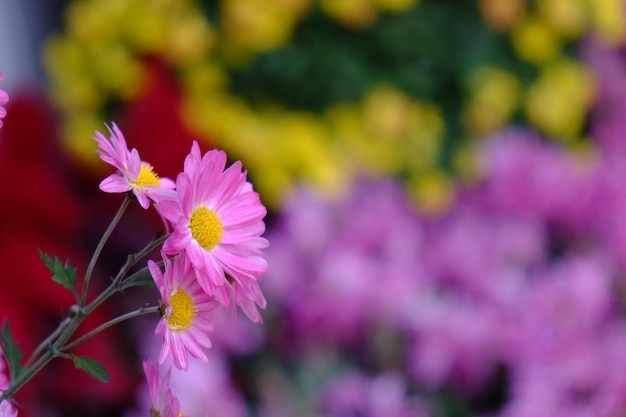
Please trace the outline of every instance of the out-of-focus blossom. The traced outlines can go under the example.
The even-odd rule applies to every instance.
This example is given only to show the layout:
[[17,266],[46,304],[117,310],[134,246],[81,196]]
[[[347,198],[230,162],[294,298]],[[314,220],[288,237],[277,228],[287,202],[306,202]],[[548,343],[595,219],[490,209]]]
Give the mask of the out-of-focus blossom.
[[553,60],[559,55],[560,49],[559,39],[550,27],[543,21],[536,16],[527,14],[511,31],[511,41],[518,55],[529,62],[536,64],[546,64]]
[[162,379],[159,373],[159,367],[149,360],[143,361],[143,366],[147,381],[149,394],[151,402],[150,413],[151,417],[181,417],[180,403],[177,397],[173,395],[170,387],[171,369],[168,369]]
[[163,363],[168,356],[172,358],[174,365],[179,369],[187,369],[187,352],[197,358],[207,361],[208,359],[202,349],[212,346],[208,335],[213,329],[211,321],[212,312],[218,305],[214,298],[205,293],[198,282],[192,266],[184,252],[175,257],[172,262],[165,255],[163,260],[165,269],[163,273],[154,261],[148,261],[149,270],[161,295],[164,310],[162,318],[155,331],[158,334],[162,333],[163,340],[159,360],[159,365]]
[[294,26],[299,16],[298,10],[303,10],[298,7],[287,8],[282,0],[227,0],[221,3],[221,12],[224,20],[223,27],[230,43],[236,46],[256,52],[261,52],[275,49],[285,43],[291,35]]
[[588,110],[594,98],[595,90],[595,80],[593,74],[586,65],[570,61],[558,61],[543,68],[540,77],[528,90],[526,100],[524,104],[524,109],[529,121],[539,128],[550,137],[565,141],[572,141],[581,135],[585,121],[585,114]]
[[605,43],[612,46],[620,45],[626,38],[626,22],[624,18],[624,2],[621,0],[605,0],[603,1],[588,1],[586,2],[591,11],[590,15],[593,27],[593,32]]
[[[8,388],[9,384],[8,369],[6,369],[5,360],[3,352],[0,347],[0,392]],[[17,417],[17,410],[13,404],[8,400],[4,400],[0,399],[0,417]]]
[[10,401],[6,400],[5,401],[1,400],[0,401],[0,417],[17,417],[18,413],[16,408]]
[[170,384],[172,391],[176,393],[182,405],[185,414],[191,416],[201,416],[206,415],[213,416],[226,415],[234,417],[244,417],[248,415],[241,393],[236,389],[229,373],[227,357],[221,352],[214,350],[208,363],[191,358],[187,372],[173,371]]
[[357,184],[350,197],[339,206],[316,199],[315,193],[303,191],[293,195],[286,207],[283,223],[267,237],[273,242],[267,260],[273,266],[266,276],[264,288],[288,316],[298,340],[333,340],[338,343],[351,343],[374,326],[397,325],[403,308],[412,302],[423,278],[422,268],[415,255],[420,251],[423,233],[410,205],[396,183],[388,181],[361,181]]
[[544,0],[536,4],[539,16],[560,36],[566,39],[574,39],[580,37],[586,28],[587,24],[586,7],[586,0]]
[[493,67],[481,67],[471,74],[468,80],[470,92],[470,97],[463,111],[462,116],[465,127],[469,133],[478,136],[482,136],[504,127],[519,104],[521,89],[519,81],[511,74],[499,68]]
[[495,29],[501,31],[507,30],[511,28],[523,17],[525,10],[525,6],[526,0],[509,0],[505,1],[497,0],[479,0],[478,3],[479,10],[486,23]]
[[[7,104],[9,100],[9,96],[8,95],[5,91],[0,89],[0,129],[3,125],[2,119],[6,116],[6,111],[4,107],[3,106]],[[0,74],[0,81],[2,81],[3,75],[1,71]]]
[[0,349],[0,390],[3,390],[9,387],[9,375],[6,363],[5,364],[5,359],[4,354],[1,348]]
[[330,417],[350,415],[357,415],[365,417],[382,417],[386,416],[409,417],[425,417],[430,415],[422,399],[415,397],[406,394],[407,386],[401,374],[388,373],[372,377],[355,372],[334,378],[323,391],[320,417]]
[[[244,399],[235,385],[229,367],[228,358],[229,350],[223,350],[218,339],[211,353],[210,361],[206,362],[192,357],[188,359],[188,367],[186,371],[179,370],[175,368],[169,372],[169,380],[167,387],[180,403],[181,412],[191,417],[207,415],[226,415],[234,417],[249,417]],[[128,417],[146,416],[153,404],[147,384],[143,384],[137,392],[136,407],[124,415]],[[158,348],[151,339],[151,332],[142,327],[138,331],[142,336],[140,349],[143,355],[149,357],[158,357]],[[228,329],[240,333],[240,338],[245,340],[247,332],[233,327],[231,321],[228,325]],[[169,369],[173,364],[172,358],[168,357],[161,366],[162,369]]]

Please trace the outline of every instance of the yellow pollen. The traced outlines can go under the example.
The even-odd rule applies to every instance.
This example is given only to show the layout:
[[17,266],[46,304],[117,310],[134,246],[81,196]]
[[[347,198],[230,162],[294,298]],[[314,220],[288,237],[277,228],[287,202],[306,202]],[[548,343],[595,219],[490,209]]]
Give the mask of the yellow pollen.
[[223,230],[223,225],[218,215],[212,210],[205,206],[199,206],[192,212],[188,226],[190,228],[192,236],[200,245],[204,249],[209,250],[216,246],[221,241]]
[[185,330],[192,324],[196,311],[194,312],[192,300],[188,293],[179,287],[170,297],[169,300],[170,305],[169,312],[166,319],[170,329],[174,331],[180,331]]
[[154,171],[152,166],[148,163],[142,162],[140,168],[137,178],[134,183],[134,187],[151,186],[160,186],[160,179],[158,175]]

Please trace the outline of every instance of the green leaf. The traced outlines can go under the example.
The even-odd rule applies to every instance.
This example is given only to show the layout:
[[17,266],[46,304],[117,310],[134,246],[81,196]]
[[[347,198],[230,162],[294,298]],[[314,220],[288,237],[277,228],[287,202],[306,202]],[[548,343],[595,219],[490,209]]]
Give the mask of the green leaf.
[[94,358],[71,355],[75,367],[84,371],[94,378],[102,382],[107,382],[110,377],[109,373],[105,370],[103,366]]
[[18,345],[15,343],[9,328],[7,320],[5,320],[0,335],[0,341],[4,355],[8,364],[10,370],[11,380],[14,380],[20,372],[22,368],[20,362],[22,359],[22,353]]
[[67,260],[64,265],[61,260],[55,256],[51,258],[46,254],[39,250],[39,255],[47,268],[53,274],[52,279],[53,281],[74,292],[76,291],[76,270]]

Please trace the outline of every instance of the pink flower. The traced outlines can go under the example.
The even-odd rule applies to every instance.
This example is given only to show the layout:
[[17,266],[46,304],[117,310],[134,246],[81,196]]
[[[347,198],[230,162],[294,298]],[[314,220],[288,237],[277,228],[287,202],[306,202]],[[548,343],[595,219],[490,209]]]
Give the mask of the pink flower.
[[[0,90],[0,129],[3,125],[2,118],[3,118],[7,115],[6,111],[3,106],[8,103],[9,99],[8,95],[4,90]],[[0,81],[2,80],[3,76],[3,75],[0,71]]]
[[0,417],[17,417],[18,413],[17,414],[17,410],[15,407],[11,402],[7,400],[8,401],[0,401]]
[[[4,354],[0,348],[0,391],[7,389],[9,385],[9,379],[6,373],[7,369],[4,358]],[[7,400],[0,400],[0,417],[17,417],[17,410],[11,402]]]
[[8,369],[5,363],[4,354],[1,348],[0,349],[0,390],[4,390],[8,388],[10,382],[7,373]]
[[163,363],[169,354],[172,358],[174,365],[179,369],[188,369],[187,351],[196,358],[209,361],[201,347],[211,347],[211,343],[208,335],[213,329],[211,322],[212,312],[218,305],[213,298],[204,292],[197,281],[194,271],[185,254],[181,252],[172,262],[164,255],[164,274],[154,261],[149,261],[148,266],[156,285],[160,292],[164,308],[163,315],[155,331],[156,334],[163,333],[163,341],[159,358],[159,364]]
[[179,400],[172,393],[170,388],[171,368],[168,369],[163,379],[161,380],[158,367],[149,360],[143,361],[143,368],[146,376],[151,403],[150,413],[151,417],[179,417],[181,413],[180,409]]
[[260,236],[265,230],[264,218],[266,211],[252,185],[246,181],[246,173],[241,171],[241,162],[237,161],[225,171],[226,155],[223,151],[213,150],[206,153],[201,157],[198,144],[194,142],[190,153],[185,160],[184,171],[178,175],[176,183],[177,198],[159,202],[157,208],[161,215],[173,223],[173,233],[163,245],[164,252],[172,256],[184,251],[193,265],[202,288],[224,305],[229,305],[232,298],[254,322],[260,320],[255,304],[265,309],[265,300],[256,281],[268,268],[261,249],[268,247],[268,241]]
[[175,185],[172,180],[165,178],[160,178],[154,171],[150,164],[140,159],[139,152],[135,149],[129,150],[123,135],[114,122],[111,128],[107,126],[111,137],[109,141],[102,133],[96,131],[94,138],[97,142],[99,147],[97,152],[103,161],[117,168],[118,172],[107,177],[100,184],[100,189],[105,192],[112,193],[120,193],[132,191],[143,209],[149,208],[150,200],[157,202],[166,197],[172,198]]

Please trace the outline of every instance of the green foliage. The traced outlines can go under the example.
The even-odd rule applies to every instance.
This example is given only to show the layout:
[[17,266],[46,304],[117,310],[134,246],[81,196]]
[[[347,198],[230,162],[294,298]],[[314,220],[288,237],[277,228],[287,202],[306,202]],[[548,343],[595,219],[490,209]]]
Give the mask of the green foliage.
[[102,382],[106,383],[110,377],[110,375],[99,361],[94,358],[71,355],[71,359],[72,359],[75,367],[84,371],[94,378]]
[[321,110],[338,101],[355,101],[361,98],[370,85],[380,82],[389,83],[417,98],[432,101],[447,107],[457,107],[464,92],[463,82],[467,74],[477,67],[489,63],[503,67],[528,80],[534,75],[528,66],[515,57],[506,35],[490,30],[480,18],[474,2],[451,0],[422,0],[408,12],[382,15],[373,26],[360,30],[348,29],[319,11],[312,11],[298,26],[290,41],[281,48],[258,56],[251,64],[245,67],[231,69],[234,91],[254,102],[270,100],[291,107],[313,110]]
[[22,359],[22,353],[19,347],[15,342],[9,329],[8,323],[5,319],[0,335],[0,343],[10,371],[10,379],[12,381],[18,376],[22,369],[20,362]]
[[495,32],[485,25],[474,1],[444,0],[421,0],[411,9],[402,13],[382,14],[371,27],[360,29],[349,29],[315,8],[298,24],[290,41],[279,49],[258,55],[246,66],[228,69],[232,92],[254,104],[273,103],[290,108],[319,112],[338,102],[359,103],[372,85],[383,83],[393,86],[417,100],[435,103],[441,111],[446,125],[441,164],[448,167],[450,155],[464,137],[460,114],[468,96],[467,79],[474,70],[485,65],[495,66],[511,72],[525,85],[529,85],[537,76],[537,69],[516,57],[507,34]]
[[53,274],[52,279],[55,282],[72,291],[76,294],[76,269],[67,260],[64,265],[58,257],[51,258],[46,254],[39,250],[39,255],[47,268]]

